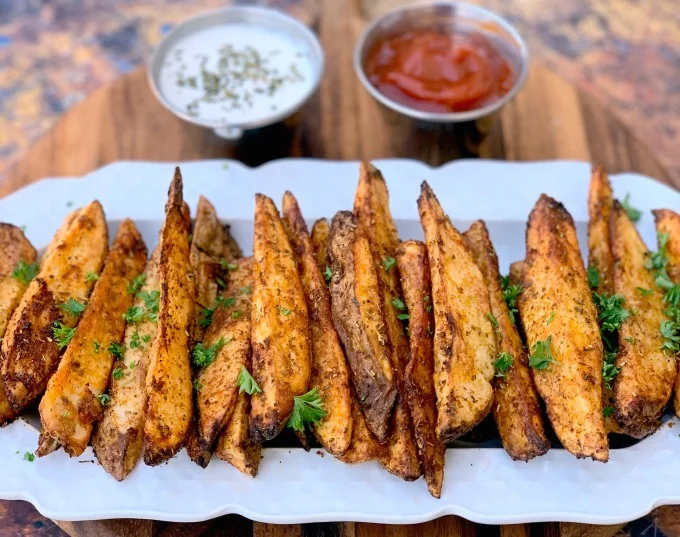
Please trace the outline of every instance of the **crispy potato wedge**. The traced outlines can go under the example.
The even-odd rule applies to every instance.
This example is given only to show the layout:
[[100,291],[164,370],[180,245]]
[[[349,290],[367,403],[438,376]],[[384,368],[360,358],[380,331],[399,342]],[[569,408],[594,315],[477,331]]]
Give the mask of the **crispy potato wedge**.
[[397,395],[396,382],[391,361],[391,349],[388,334],[386,330],[378,279],[368,239],[359,232],[352,212],[342,211],[334,216],[330,231],[331,245],[330,249],[333,275],[330,284],[332,314],[335,327],[345,350],[356,395],[368,428],[380,442],[387,440],[389,418]]
[[454,227],[446,215],[428,184],[424,181],[418,201],[418,208],[425,235],[430,265],[435,328],[434,341],[434,379],[438,407],[437,436],[440,442],[448,442],[469,431],[489,414],[493,398],[492,379],[494,375],[493,363],[496,358],[496,345],[494,332],[489,317],[491,310],[489,302],[489,293],[481,273],[468,249],[463,237]]
[[588,259],[588,266],[596,269],[599,276],[599,283],[595,289],[598,294],[614,295],[613,272],[614,257],[611,250],[610,231],[609,223],[613,205],[613,196],[610,181],[603,167],[597,166],[593,168],[589,190],[588,205],[589,210],[588,239],[589,254]]
[[242,391],[237,397],[234,408],[226,427],[218,439],[215,451],[217,457],[229,463],[243,473],[253,477],[257,475],[261,458],[261,445],[250,438],[249,429],[250,396]]
[[521,277],[524,265],[524,260],[520,260],[514,262],[510,264],[509,271],[509,285],[521,285]]
[[178,167],[169,189],[165,220],[160,237],[159,281],[160,287],[157,334],[151,347],[146,381],[147,405],[145,428],[144,461],[149,465],[157,465],[167,460],[175,454],[183,444],[192,418],[192,384],[189,351],[190,335],[194,320],[194,281],[187,269],[190,265],[189,254],[189,230],[182,209],[182,178]]
[[[39,406],[42,427],[41,438],[58,440],[69,456],[80,456],[90,441],[94,421],[101,415],[103,408],[102,400],[97,398],[106,391],[114,362],[114,355],[108,350],[111,344],[119,344],[123,337],[126,322],[123,317],[131,306],[134,298],[128,291],[128,286],[144,269],[147,256],[147,250],[139,232],[131,220],[124,220],[121,225],[106,259],[103,270],[94,287],[89,304],[82,315],[82,319],[55,373],[50,379]],[[115,369],[124,375],[124,369]],[[40,448],[37,454],[42,455]]]
[[[196,378],[201,388],[197,393],[198,427],[201,445],[206,449],[211,448],[222,429],[226,426],[235,407],[238,394],[237,379],[242,367],[249,363],[250,356],[251,304],[253,273],[253,258],[249,257],[237,261],[222,302],[213,315],[212,322],[206,331],[204,341],[201,345],[204,349],[215,349],[214,360],[206,366],[199,369]],[[197,358],[195,350],[194,359],[195,366]]]
[[[11,316],[18,305],[27,287],[32,275],[31,273],[36,266],[37,254],[36,250],[26,238],[20,228],[10,224],[0,223],[0,250],[3,254],[0,258],[0,338],[3,337]],[[15,413],[11,408],[5,392],[4,384],[0,376],[0,426],[15,417]],[[21,262],[27,265],[26,270],[13,274]],[[0,370],[2,366],[3,357],[0,351]]]
[[150,358],[150,350],[157,333],[157,322],[155,318],[158,312],[158,304],[160,295],[159,268],[160,249],[156,247],[144,271],[144,283],[134,300],[134,307],[144,311],[144,318],[138,323],[129,323],[126,327],[123,341],[124,349],[123,360],[116,363],[116,367],[122,370],[124,374],[121,378],[112,377],[109,389],[110,403],[105,407],[101,420],[96,424],[92,439],[93,449],[98,460],[105,470],[119,481],[123,480],[133,469],[140,457],[143,447],[147,397],[146,390],[146,378]]
[[251,396],[250,432],[253,439],[257,442],[273,439],[284,428],[293,409],[294,397],[306,393],[311,373],[311,356],[308,315],[304,290],[298,274],[297,261],[274,203],[264,195],[258,194],[256,198],[254,248],[254,280],[252,301],[251,332],[253,375],[263,392]]
[[472,224],[465,234],[466,241],[477,262],[489,289],[491,311],[497,325],[495,329],[497,345],[499,353],[507,353],[512,357],[510,366],[505,372],[497,370],[494,380],[494,402],[492,408],[492,413],[498,429],[504,449],[513,459],[527,461],[548,451],[550,444],[545,434],[538,397],[529,368],[527,354],[504,298],[497,256],[484,221],[478,220]]
[[[633,223],[619,203],[615,200],[611,216],[610,229],[614,260],[614,291],[625,299],[625,306],[632,314],[622,324],[619,330],[619,352],[615,364],[620,370],[614,382],[614,399],[615,417],[624,433],[637,438],[642,438],[652,433],[659,427],[663,410],[671,395],[677,372],[676,357],[662,350],[664,339],[661,334],[660,327],[665,318],[664,312],[663,291],[656,285],[654,272],[644,267],[650,254]],[[645,289],[651,292],[640,293],[637,289]]]
[[[668,261],[666,268],[668,274],[672,281],[676,284],[680,283],[680,214],[667,209],[652,210],[655,220],[658,235],[665,234],[669,237],[666,244],[666,254]],[[680,416],[680,375],[677,375],[673,391],[674,395],[674,407],[676,416]]]
[[365,418],[361,410],[361,407],[355,396],[351,399],[352,423],[352,434],[350,443],[348,449],[342,454],[337,457],[340,461],[350,464],[357,464],[383,458],[386,454],[386,447],[381,445],[369,429]]
[[395,305],[395,299],[401,299],[402,291],[397,266],[390,266],[395,264],[396,251],[399,245],[399,237],[389,207],[389,197],[386,183],[379,170],[370,164],[363,161],[360,167],[360,176],[354,202],[354,212],[357,224],[361,234],[368,238],[379,281],[379,287],[387,333],[391,344],[391,362],[394,370],[398,395],[392,417],[392,433],[389,438],[386,455],[380,462],[390,472],[407,480],[416,480],[421,474],[413,428],[403,388],[403,376],[406,365],[409,360],[409,342],[405,332],[405,327],[397,316],[401,312]]
[[597,323],[597,314],[587,282],[585,267],[580,252],[573,220],[562,204],[542,194],[530,214],[527,233],[527,252],[521,280],[523,289],[518,301],[521,319],[527,339],[528,348],[538,356],[537,346],[541,341],[547,348],[545,353],[553,356],[554,363],[544,362],[541,369],[535,367],[531,369],[538,392],[545,402],[552,426],[564,447],[579,458],[589,457],[602,462],[608,460],[608,444],[602,411],[602,344]]
[[14,412],[20,412],[43,392],[60,359],[61,349],[54,336],[55,323],[61,323],[72,329],[80,318],[67,314],[60,306],[71,298],[82,303],[87,301],[93,285],[87,274],[100,272],[108,249],[108,234],[104,213],[99,202],[95,201],[85,207],[70,214],[56,235],[43,258],[38,275],[29,285],[8,323],[2,343],[3,364],[2,375],[8,399]]
[[349,374],[341,344],[333,323],[328,289],[318,267],[311,240],[303,217],[296,200],[290,192],[285,192],[282,203],[283,223],[292,246],[299,260],[299,272],[307,303],[312,353],[312,372],[310,382],[310,387],[317,387],[327,415],[311,428],[317,439],[328,452],[334,455],[340,455],[348,449],[351,440],[352,430],[351,396],[349,382]]
[[396,256],[397,267],[400,275],[403,294],[409,317],[409,337],[410,356],[404,372],[404,393],[413,423],[419,459],[429,491],[436,498],[440,498],[444,472],[445,445],[439,442],[436,436],[436,422],[437,418],[436,397],[433,377],[434,373],[433,340],[434,320],[432,314],[430,271],[425,243],[417,241],[406,241],[397,249]]
[[330,228],[327,219],[323,218],[316,221],[313,226],[311,236],[311,240],[315,255],[318,267],[322,274],[326,274],[327,266],[330,270],[330,254],[329,250],[330,246]]

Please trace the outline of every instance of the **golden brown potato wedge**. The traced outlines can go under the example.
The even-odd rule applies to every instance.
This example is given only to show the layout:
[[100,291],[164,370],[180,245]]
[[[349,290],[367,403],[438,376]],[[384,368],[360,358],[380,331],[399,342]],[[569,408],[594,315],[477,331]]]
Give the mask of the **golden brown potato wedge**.
[[497,256],[484,221],[478,220],[472,224],[465,234],[466,242],[474,256],[488,286],[499,354],[496,363],[496,376],[494,380],[494,400],[492,411],[505,450],[513,459],[527,461],[548,451],[550,444],[545,435],[539,401],[529,368],[527,354],[513,320],[503,294]]
[[261,457],[261,445],[251,439],[249,432],[249,421],[250,397],[246,392],[242,392],[237,395],[236,403],[227,425],[218,440],[215,451],[217,457],[229,463],[243,473],[254,478],[257,474]]
[[[666,267],[667,273],[674,284],[680,283],[680,214],[667,209],[661,209],[652,211],[655,219],[657,234],[660,236],[667,235],[666,248],[666,255],[668,262]],[[673,391],[674,395],[674,407],[676,415],[680,417],[680,375],[677,375]]]
[[[70,456],[80,456],[90,441],[94,421],[100,416],[109,397],[105,395],[115,358],[122,357],[121,352],[111,353],[112,346],[120,345],[125,329],[125,316],[130,314],[134,296],[128,290],[131,283],[144,269],[148,251],[132,220],[124,220],[121,225],[106,259],[102,273],[95,285],[89,303],[82,314],[82,319],[55,373],[51,378],[39,406],[42,427],[41,438],[57,440]],[[124,368],[116,368],[112,376],[125,375]],[[42,455],[40,448],[37,454]]]
[[562,204],[542,194],[530,215],[527,233],[527,252],[522,275],[522,292],[519,296],[519,310],[531,355],[529,362],[537,390],[545,402],[552,426],[564,447],[578,457],[591,457],[595,460],[604,461],[608,460],[608,442],[604,425],[602,401],[602,344],[597,323],[597,314],[591,296],[572,218]]
[[351,401],[352,421],[352,434],[350,444],[348,448],[343,454],[338,456],[338,459],[349,464],[356,464],[384,457],[386,454],[386,447],[381,445],[370,431],[367,425],[367,422],[361,410],[359,403],[354,396]]
[[81,303],[86,302],[93,285],[93,278],[88,277],[89,273],[100,273],[108,247],[107,227],[103,210],[99,202],[95,201],[69,215],[50,245],[42,261],[37,277],[31,282],[10,319],[2,343],[3,364],[2,375],[8,399],[15,412],[20,412],[44,391],[48,381],[58,365],[62,350],[68,339],[54,337],[63,323],[66,333],[77,324],[79,317],[67,314],[61,306],[71,298]]
[[[322,274],[326,275],[330,269],[330,255],[329,251],[330,245],[330,228],[327,219],[323,218],[316,221],[313,226],[311,236],[311,240],[315,255],[318,267]],[[327,283],[330,278],[325,276]]]
[[368,240],[358,231],[353,214],[342,210],[334,216],[331,226],[331,248],[332,276],[330,285],[332,314],[335,327],[345,350],[356,395],[368,428],[380,442],[387,440],[389,419],[397,394],[391,359],[391,349],[384,319],[378,278]]
[[437,436],[440,442],[449,442],[470,430],[482,420],[490,411],[493,398],[492,379],[494,375],[493,363],[496,358],[496,344],[493,328],[489,319],[490,312],[489,293],[481,273],[467,247],[463,237],[454,227],[444,212],[428,184],[424,181],[418,201],[418,207],[427,245],[431,274],[432,294],[435,324],[434,345],[434,378],[438,409]]
[[611,216],[610,227],[613,254],[615,259],[613,276],[615,292],[625,298],[625,306],[631,314],[622,324],[619,330],[619,352],[615,364],[620,371],[615,380],[614,389],[614,404],[616,420],[624,432],[636,438],[642,438],[652,433],[659,427],[663,410],[671,395],[677,372],[676,357],[661,349],[664,342],[660,329],[665,317],[664,312],[663,291],[656,284],[654,271],[644,267],[650,254],[633,223],[619,203],[615,201]]
[[524,260],[519,260],[521,261],[516,261],[510,264],[509,273],[508,277],[510,285],[521,285],[521,277],[524,265]]
[[199,368],[196,378],[200,390],[197,391],[198,427],[201,444],[206,450],[212,447],[222,429],[226,426],[235,407],[238,394],[237,379],[242,368],[248,364],[250,356],[251,304],[253,272],[253,259],[249,257],[236,261],[236,270],[232,271],[229,285],[212,317],[212,321],[206,331],[204,341],[194,349],[194,365]]
[[333,323],[330,302],[330,296],[323,277],[318,267],[311,240],[303,217],[296,200],[290,192],[285,192],[282,204],[283,222],[291,244],[299,260],[300,277],[305,294],[308,312],[312,354],[312,372],[310,382],[310,387],[317,387],[327,415],[313,426],[313,432],[324,448],[333,455],[339,455],[345,452],[350,444],[352,432],[351,397],[349,382],[349,374],[341,344]]
[[596,270],[600,280],[594,289],[597,293],[609,295],[614,294],[613,273],[614,260],[611,248],[609,221],[613,205],[613,195],[609,179],[603,167],[597,166],[593,168],[590,185],[588,201],[589,214],[588,233],[588,246],[589,250],[588,265],[591,270]]
[[379,281],[379,287],[387,333],[391,348],[391,362],[394,370],[398,394],[392,418],[392,433],[387,444],[387,455],[380,461],[388,471],[407,480],[416,480],[421,474],[421,470],[409,411],[405,399],[403,384],[403,374],[409,358],[409,343],[405,333],[406,327],[397,316],[406,314],[398,308],[404,308],[398,270],[395,264],[396,251],[399,245],[399,237],[389,207],[389,198],[387,186],[381,173],[369,163],[362,162],[360,169],[360,176],[354,202],[354,213],[360,233],[368,238]]
[[106,406],[101,419],[95,427],[92,443],[96,457],[105,470],[119,481],[125,478],[133,469],[140,457],[143,447],[147,397],[146,390],[146,379],[149,363],[150,350],[157,333],[157,320],[160,293],[159,272],[160,250],[157,246],[144,271],[143,285],[136,294],[133,312],[143,312],[140,322],[130,323],[126,327],[123,342],[123,360],[116,362],[116,367],[123,371],[123,376],[112,376],[109,389],[110,403]]
[[262,392],[251,397],[250,431],[252,438],[258,442],[274,438],[284,428],[293,409],[294,397],[304,394],[307,390],[311,373],[311,364],[308,315],[304,290],[298,274],[297,261],[274,203],[264,195],[258,194],[256,198],[254,248],[254,280],[252,301],[251,332],[253,375]]
[[157,335],[151,347],[146,381],[147,405],[145,428],[144,461],[149,465],[157,465],[172,457],[179,449],[185,440],[192,416],[192,384],[189,352],[190,334],[194,319],[194,281],[187,269],[190,265],[189,254],[189,230],[182,209],[182,178],[178,167],[169,190],[165,221],[161,231],[159,247],[160,251],[159,269],[160,296],[159,301]]
[[[37,252],[24,235],[21,229],[10,224],[0,223],[0,264],[0,338],[3,337],[11,315],[18,305],[30,281],[38,271]],[[4,384],[0,376],[0,426],[15,417],[15,413],[11,408],[5,392]],[[2,355],[0,351],[0,370],[2,366]]]
[[404,298],[409,317],[408,321],[410,354],[404,375],[404,393],[413,423],[419,458],[423,473],[430,492],[436,498],[440,498],[444,472],[445,445],[439,442],[436,436],[436,421],[437,417],[436,396],[433,377],[434,373],[433,343],[434,321],[432,314],[430,271],[425,243],[417,241],[406,241],[399,246],[396,255],[397,267],[400,275]]

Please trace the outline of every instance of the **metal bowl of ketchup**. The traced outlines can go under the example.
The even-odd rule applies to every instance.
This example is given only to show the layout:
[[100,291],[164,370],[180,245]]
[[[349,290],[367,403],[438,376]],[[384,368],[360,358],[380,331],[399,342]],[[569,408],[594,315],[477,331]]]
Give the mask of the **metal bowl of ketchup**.
[[514,97],[524,84],[528,70],[528,54],[526,44],[515,29],[505,20],[488,10],[469,4],[454,2],[409,5],[388,13],[375,21],[365,30],[356,46],[354,56],[354,68],[361,82],[374,98],[388,108],[411,118],[428,123],[456,123],[476,120],[493,114]]

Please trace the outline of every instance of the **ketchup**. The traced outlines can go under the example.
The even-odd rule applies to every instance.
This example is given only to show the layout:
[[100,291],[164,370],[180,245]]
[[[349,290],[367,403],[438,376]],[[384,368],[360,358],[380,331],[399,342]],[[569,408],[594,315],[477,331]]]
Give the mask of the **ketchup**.
[[374,45],[368,54],[365,69],[369,79],[378,90],[390,99],[418,110],[442,113],[467,111],[480,108],[496,101],[508,93],[515,83],[515,74],[509,62],[491,40],[480,34],[458,34],[442,33],[431,30],[419,30],[408,32],[380,41]]

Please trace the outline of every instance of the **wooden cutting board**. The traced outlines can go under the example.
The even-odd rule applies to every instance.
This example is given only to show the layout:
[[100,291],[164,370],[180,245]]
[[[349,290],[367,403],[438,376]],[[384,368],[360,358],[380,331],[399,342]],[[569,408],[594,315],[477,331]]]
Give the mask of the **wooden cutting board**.
[[[496,117],[446,130],[420,131],[410,121],[385,114],[359,84],[352,69],[352,46],[365,24],[355,0],[320,0],[310,24],[319,34],[326,53],[326,72],[318,93],[290,125],[282,125],[247,136],[236,145],[220,139],[207,130],[189,125],[169,114],[151,95],[143,69],[137,70],[102,88],[67,112],[61,121],[14,165],[0,185],[0,197],[43,177],[82,175],[107,163],[124,159],[175,161],[211,158],[235,158],[252,165],[289,155],[333,159],[368,159],[390,157],[412,157],[434,165],[462,156],[517,160],[573,159],[602,163],[610,172],[636,171],[669,183],[669,176],[649,150],[601,104],[552,73],[534,64],[523,92]],[[204,523],[178,524],[136,520],[77,522],[57,522],[69,535],[81,537],[176,536],[218,535],[271,537],[318,536],[366,537],[448,535],[455,537],[487,534],[502,537],[583,536],[611,537],[621,526],[591,526],[561,523],[496,527],[478,525],[450,516],[425,524],[406,526],[342,523],[279,526],[253,523],[239,516],[228,516]]]

